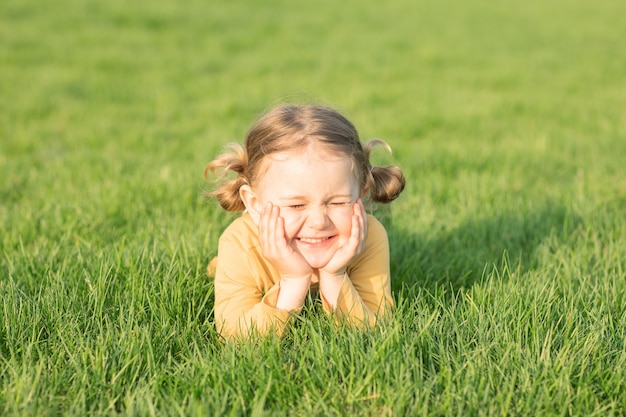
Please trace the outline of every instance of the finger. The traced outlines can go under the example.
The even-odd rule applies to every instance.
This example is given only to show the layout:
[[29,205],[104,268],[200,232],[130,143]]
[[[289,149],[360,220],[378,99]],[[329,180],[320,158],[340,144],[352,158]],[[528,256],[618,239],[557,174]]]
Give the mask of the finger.
[[359,253],[363,245],[364,239],[365,233],[364,235],[363,218],[359,216],[354,216],[356,217],[357,229],[358,236],[356,238],[356,251]]
[[268,205],[267,205],[262,208],[260,221],[259,222],[259,237],[262,247],[267,247],[267,238],[268,226],[269,220]]
[[284,219],[280,215],[280,207],[274,206],[272,213],[272,220],[271,225],[273,226],[272,239],[272,243],[276,256],[284,258],[290,255],[293,251],[290,247],[288,243],[285,231]]
[[282,249],[286,248],[288,246],[286,237],[285,232],[284,220],[282,217],[278,216],[276,219],[275,237],[277,246]]
[[360,198],[358,201],[359,210],[359,214],[360,216],[363,220],[363,224],[365,228],[366,231],[367,229],[367,215],[363,201]]
[[359,252],[363,250],[367,236],[367,216],[365,210],[364,205],[361,199],[357,200],[358,206],[356,216],[358,220],[359,235],[358,240],[359,245],[358,250]]
[[338,271],[345,270],[346,265],[359,253],[360,227],[358,216],[354,213],[351,218],[351,223],[350,236],[345,240],[343,245],[336,251],[331,260],[324,269],[331,274],[337,274]]
[[265,206],[263,210],[260,233],[260,238],[263,249],[266,256],[273,257],[276,252],[276,242],[275,235],[276,223],[275,208],[269,201]]
[[363,226],[363,220],[365,216],[364,210],[363,208],[362,201],[358,198],[353,207],[353,217],[355,217],[358,219],[360,227],[361,226]]
[[270,210],[268,226],[269,226],[268,235],[268,242],[271,249],[273,253],[276,253],[278,240],[281,239],[277,232],[278,218],[278,207],[271,205]]
[[348,239],[344,248],[347,252],[356,252],[360,242],[361,238],[361,225],[360,220],[358,214],[354,213],[351,218],[351,228],[350,235]]

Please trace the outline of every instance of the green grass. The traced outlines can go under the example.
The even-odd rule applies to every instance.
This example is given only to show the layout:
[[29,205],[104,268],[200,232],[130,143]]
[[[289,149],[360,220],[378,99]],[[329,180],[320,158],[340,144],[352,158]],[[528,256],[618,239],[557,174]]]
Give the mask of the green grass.
[[[0,415],[512,415],[617,416],[626,414],[626,106],[625,4],[615,1],[441,1],[338,2],[232,1],[219,4],[200,1],[108,2],[62,0],[55,2],[6,0],[0,3]],[[218,235],[233,218],[202,198],[204,165],[229,141],[240,141],[260,112],[282,101],[319,102],[339,108],[357,125],[363,138],[380,137],[389,142],[408,179],[407,189],[384,215],[392,246],[393,289],[398,309],[390,322],[368,333],[336,328],[311,305],[283,340],[267,338],[237,346],[221,343],[213,324],[213,288],[203,269],[215,253]],[[391,157],[375,154],[382,163]]]

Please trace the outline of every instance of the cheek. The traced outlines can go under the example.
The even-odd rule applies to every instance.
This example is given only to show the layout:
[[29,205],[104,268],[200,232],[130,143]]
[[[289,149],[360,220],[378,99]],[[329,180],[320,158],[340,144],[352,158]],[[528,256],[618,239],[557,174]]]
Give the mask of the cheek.
[[338,231],[340,235],[349,236],[351,231],[352,223],[352,214],[353,216],[352,208],[348,209],[338,210],[332,213],[331,219]]
[[293,238],[300,229],[303,223],[304,216],[298,212],[290,212],[288,213],[281,213],[281,217],[283,217],[285,228],[285,233],[287,238],[289,239]]

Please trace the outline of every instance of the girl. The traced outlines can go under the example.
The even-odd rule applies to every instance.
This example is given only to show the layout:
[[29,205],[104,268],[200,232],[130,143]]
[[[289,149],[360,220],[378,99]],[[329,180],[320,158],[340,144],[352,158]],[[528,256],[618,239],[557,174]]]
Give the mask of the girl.
[[209,266],[210,274],[214,272],[215,318],[218,332],[225,337],[243,336],[253,332],[282,334],[292,317],[300,311],[308,293],[319,294],[324,310],[340,320],[356,326],[369,326],[389,314],[393,304],[390,287],[388,238],[381,223],[365,212],[363,200],[367,195],[375,202],[388,203],[398,197],[406,183],[399,167],[372,167],[369,161],[370,150],[376,145],[388,146],[384,141],[375,139],[362,146],[356,129],[347,119],[332,109],[314,105],[283,105],[268,112],[248,131],[245,148],[233,143],[229,151],[217,157],[205,168],[205,178],[212,172],[221,180],[211,193],[226,211],[245,211],[225,231],[219,240],[218,256]]

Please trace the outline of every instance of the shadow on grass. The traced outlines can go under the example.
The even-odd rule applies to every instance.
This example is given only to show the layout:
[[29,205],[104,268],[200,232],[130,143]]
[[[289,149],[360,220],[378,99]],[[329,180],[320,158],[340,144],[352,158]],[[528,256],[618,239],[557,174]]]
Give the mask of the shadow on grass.
[[541,243],[550,236],[554,236],[558,239],[566,238],[581,221],[565,207],[548,205],[539,210],[528,214],[504,213],[494,217],[468,220],[453,229],[436,231],[427,236],[413,234],[386,221],[390,241],[391,255],[392,289],[396,292],[403,286],[412,287],[416,285],[430,291],[442,286],[454,289],[469,287],[482,278],[485,273],[500,265],[505,257],[511,268],[524,272],[537,267],[537,259],[533,255]]

